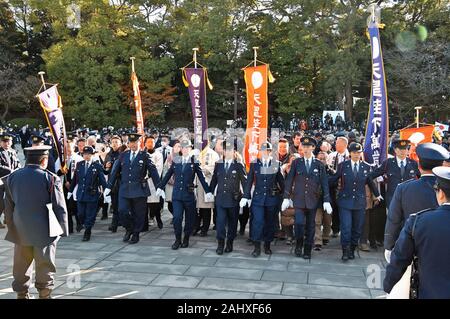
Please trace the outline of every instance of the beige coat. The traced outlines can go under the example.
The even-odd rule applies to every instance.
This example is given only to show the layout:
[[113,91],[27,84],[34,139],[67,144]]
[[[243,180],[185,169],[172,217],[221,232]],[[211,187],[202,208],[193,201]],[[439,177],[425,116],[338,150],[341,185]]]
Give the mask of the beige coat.
[[[199,154],[198,159],[207,183],[210,184],[214,170],[215,164],[220,158],[218,154],[208,146]],[[214,202],[205,202],[205,192],[202,186],[197,177],[196,178],[196,185],[198,185],[196,189],[197,195],[197,208],[214,208]]]

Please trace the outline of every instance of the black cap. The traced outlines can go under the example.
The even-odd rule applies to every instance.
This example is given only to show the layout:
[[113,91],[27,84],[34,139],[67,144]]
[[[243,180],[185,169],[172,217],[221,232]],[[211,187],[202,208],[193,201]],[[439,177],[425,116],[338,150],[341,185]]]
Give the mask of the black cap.
[[350,137],[352,139],[356,139],[356,134],[352,131],[350,131],[347,136],[350,140]]
[[67,140],[68,140],[70,141],[75,139],[76,135],[76,134],[72,132],[68,132],[67,135]]
[[272,148],[272,144],[269,142],[263,142],[261,145],[260,150],[262,151],[266,151],[266,150],[270,151],[274,148]]
[[403,149],[407,149],[410,144],[410,141],[406,139],[397,139],[392,142],[392,144],[394,148]]
[[301,138],[301,144],[305,146],[316,146],[317,144],[317,143],[315,139],[307,136]]
[[3,133],[0,137],[0,138],[2,141],[11,140],[14,136],[12,134],[8,133]]
[[440,167],[437,167],[433,168],[432,172],[437,178],[436,183],[437,181],[438,186],[442,188],[449,189],[450,191],[450,167],[438,166]]
[[449,152],[443,147],[437,144],[433,143],[425,143],[417,146],[416,150],[416,154],[417,154],[420,160],[424,160],[443,161],[447,160],[449,157]]
[[24,148],[24,152],[26,156],[31,156],[29,155],[36,156],[48,155],[51,148],[52,147],[45,145],[41,145],[43,146],[36,146],[28,147]]
[[39,134],[32,134],[31,136],[32,144],[35,144],[44,142],[46,139],[46,138]]
[[128,133],[128,138],[130,142],[134,142],[138,141],[141,137],[143,135],[136,133],[130,133],[129,135]]
[[94,148],[90,146],[85,146],[82,151],[82,154],[94,154],[95,152]]
[[352,142],[349,146],[348,150],[350,151],[348,152],[363,152],[363,148],[361,144],[360,143]]

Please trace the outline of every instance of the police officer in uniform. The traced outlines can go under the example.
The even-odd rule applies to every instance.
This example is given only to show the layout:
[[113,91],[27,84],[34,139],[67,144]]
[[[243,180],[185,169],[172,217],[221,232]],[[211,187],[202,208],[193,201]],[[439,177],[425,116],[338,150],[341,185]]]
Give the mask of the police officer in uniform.
[[[330,198],[328,182],[328,178],[325,166],[319,160],[315,159],[312,152],[316,146],[316,140],[310,137],[304,137],[300,140],[304,151],[304,157],[295,159],[292,163],[290,171],[286,178],[285,185],[284,198],[282,206],[282,211],[286,210],[290,205],[291,192],[294,196],[293,205],[295,209],[295,230],[296,244],[295,253],[297,257],[303,256],[304,259],[310,259],[314,239],[315,227],[315,218],[317,209],[321,202],[321,196],[323,193],[323,205],[324,209],[328,214],[332,214],[332,208],[330,202]],[[304,244],[305,230],[306,224],[306,240]],[[304,250],[302,255],[303,243],[304,245]]]
[[[171,177],[174,176],[174,181],[172,197],[173,211],[173,223],[176,239],[172,246],[173,251],[177,249],[181,246],[181,248],[187,248],[189,245],[189,237],[191,236],[195,222],[196,214],[196,206],[195,189],[194,180],[196,175],[206,194],[204,197],[212,201],[214,198],[202,172],[199,162],[195,160],[194,156],[190,154],[192,147],[191,140],[182,140],[181,147],[182,156],[174,158],[173,162],[157,189],[157,195],[166,198],[163,190]],[[185,215],[185,222],[183,243],[181,242],[183,214]]]
[[49,237],[49,212],[46,204],[51,203],[53,212],[63,231],[62,236],[67,236],[68,232],[67,211],[61,181],[58,176],[46,170],[50,146],[39,146],[24,149],[26,156],[26,166],[10,174],[5,182],[5,219],[8,229],[5,239],[15,244],[14,251],[13,274],[14,279],[12,285],[13,290],[17,293],[17,299],[30,299],[28,291],[31,284],[31,278],[33,270],[32,264],[35,260],[35,286],[39,293],[39,297],[43,299],[49,298],[54,285],[56,243],[59,237]]
[[99,187],[101,186],[106,190],[107,185],[102,165],[98,161],[94,161],[92,157],[96,151],[90,146],[85,146],[83,150],[83,158],[84,160],[77,163],[75,173],[72,179],[69,192],[67,196],[68,200],[72,196],[76,185],[77,187],[76,195],[77,207],[77,212],[80,223],[84,225],[85,231],[82,241],[90,241],[92,227],[94,226],[97,212],[98,201],[100,197]]
[[390,293],[395,284],[398,282],[409,265],[415,260],[415,265],[418,271],[418,280],[416,280],[418,287],[411,287],[417,291],[417,295],[413,298],[426,299],[450,299],[450,254],[448,253],[450,250],[450,167],[436,167],[432,171],[436,178],[436,183],[434,187],[435,192],[435,196],[439,205],[437,208],[424,210],[415,214],[411,214],[402,230],[391,254],[390,262],[386,268],[386,275],[384,281],[384,290],[388,293]]
[[396,140],[392,142],[396,156],[395,157],[386,159],[379,167],[375,168],[371,174],[370,174],[373,180],[380,176],[384,176],[384,179],[387,184],[386,195],[386,206],[388,209],[396,188],[399,184],[408,180],[419,178],[421,175],[417,164],[414,160],[407,158],[410,141],[408,140]]
[[411,214],[422,210],[431,208],[433,209],[439,207],[434,193],[433,186],[435,184],[436,178],[432,171],[434,167],[442,166],[444,161],[449,158],[449,153],[442,146],[432,143],[425,143],[417,146],[416,153],[419,158],[419,168],[421,172],[421,177],[417,180],[410,180],[398,185],[395,191],[389,209],[385,229],[384,243],[386,260],[390,260],[390,252],[394,246],[396,241],[405,222]]
[[[45,137],[44,137],[37,133],[33,133],[31,136],[32,147],[33,146],[40,146],[45,145],[45,141],[48,139]],[[49,155],[48,163],[47,170],[48,170],[53,173],[56,173],[55,165],[55,161],[56,162],[52,152],[50,150]]]
[[[111,149],[106,155],[104,163],[105,175],[109,176],[110,173],[114,164],[119,157],[121,152],[122,140],[119,135],[113,135],[110,140],[110,145]],[[111,193],[111,206],[113,217],[112,215],[112,220],[111,224],[108,229],[109,230],[114,233],[116,232],[119,224],[118,201],[118,195],[119,187],[118,178],[113,186],[112,184]]]
[[[20,164],[14,149],[12,149],[12,140],[13,136],[9,133],[5,133],[0,136],[0,143],[1,141],[0,149],[0,178],[6,176],[12,172],[20,167]],[[0,190],[0,218],[4,210],[4,194],[2,190]],[[5,227],[0,221],[0,229]]]
[[337,199],[339,210],[341,234],[341,242],[343,253],[342,260],[346,261],[350,259],[354,259],[354,252],[358,244],[361,235],[364,222],[366,203],[366,194],[365,187],[367,184],[372,192],[379,201],[383,199],[380,195],[376,186],[370,176],[372,168],[369,164],[361,160],[361,155],[363,148],[361,144],[354,142],[349,145],[350,159],[339,164],[336,174],[330,178],[330,183],[336,185],[340,182],[340,188]]
[[239,213],[239,202],[242,196],[240,188],[245,189],[246,179],[246,173],[243,165],[236,160],[234,143],[227,141],[223,141],[224,155],[224,159],[216,162],[210,185],[210,188],[213,193],[217,185],[217,194],[215,199],[217,212],[217,234],[218,246],[216,251],[218,255],[222,255],[224,251],[226,237],[226,244],[225,253],[233,252],[233,241],[236,236]]
[[139,151],[139,140],[142,135],[135,133],[130,133],[128,136],[130,149],[120,154],[119,159],[115,161],[108,182],[108,187],[105,191],[104,195],[109,196],[111,189],[118,178],[120,178],[119,195],[118,207],[121,223],[126,229],[123,241],[132,244],[139,242],[139,234],[142,230],[144,226],[145,216],[147,212],[147,198],[150,194],[147,178],[147,176],[152,178],[154,185],[157,185],[161,182],[155,166],[152,162],[148,153],[144,151]]
[[[272,254],[270,245],[273,240],[275,229],[275,216],[278,211],[284,189],[284,179],[281,170],[281,166],[279,161],[273,159],[271,155],[272,149],[272,145],[268,142],[263,142],[260,149],[261,158],[250,164],[250,168],[247,177],[247,181],[243,197],[240,202],[240,207],[247,205],[251,207],[253,218],[251,222],[252,226],[251,238],[254,244],[254,250],[251,256],[258,257],[261,252],[261,241],[264,241],[264,250],[265,254]],[[251,190],[254,183],[255,185],[253,196],[251,194]]]

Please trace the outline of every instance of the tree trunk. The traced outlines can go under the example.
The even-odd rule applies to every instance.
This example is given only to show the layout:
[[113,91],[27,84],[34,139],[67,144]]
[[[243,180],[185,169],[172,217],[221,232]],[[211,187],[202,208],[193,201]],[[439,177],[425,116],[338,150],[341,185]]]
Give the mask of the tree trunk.
[[352,89],[352,85],[351,81],[347,81],[345,84],[345,103],[344,107],[346,120],[348,121],[352,121],[353,119],[353,102]]

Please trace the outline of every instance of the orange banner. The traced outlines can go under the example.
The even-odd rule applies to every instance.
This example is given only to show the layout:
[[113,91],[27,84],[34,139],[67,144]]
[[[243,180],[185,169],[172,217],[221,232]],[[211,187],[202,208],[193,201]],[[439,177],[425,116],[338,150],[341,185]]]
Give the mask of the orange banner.
[[143,149],[144,147],[144,122],[142,109],[142,105],[140,93],[139,84],[137,76],[135,72],[132,72],[131,78],[133,86],[134,100],[135,107],[136,113],[136,123],[137,133],[142,135],[141,139],[140,140],[140,148]]
[[249,168],[251,162],[256,160],[258,156],[258,152],[262,143],[267,141],[268,117],[268,88],[269,66],[267,64],[254,67],[248,67],[244,69],[244,75],[246,84],[247,98],[247,126],[244,153],[244,157],[247,169]]
[[415,151],[416,147],[420,144],[432,142],[433,141],[432,137],[434,129],[434,125],[429,125],[417,128],[416,127],[412,128],[407,128],[400,131],[400,139],[408,139],[411,143],[411,145],[409,157],[414,160],[418,161],[418,157]]

